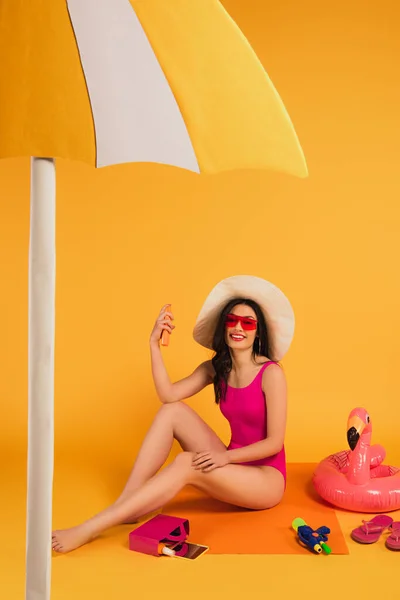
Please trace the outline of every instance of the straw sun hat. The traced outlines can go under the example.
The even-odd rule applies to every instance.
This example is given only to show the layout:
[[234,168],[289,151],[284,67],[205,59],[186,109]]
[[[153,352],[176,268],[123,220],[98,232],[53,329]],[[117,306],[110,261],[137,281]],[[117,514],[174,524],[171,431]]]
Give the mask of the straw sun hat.
[[235,298],[251,299],[257,303],[262,311],[267,325],[269,348],[269,358],[274,361],[280,361],[288,350],[293,340],[295,319],[293,310],[289,301],[282,291],[270,282],[258,277],[246,275],[240,275],[227,278],[219,282],[211,291],[205,301],[197,318],[193,333],[194,340],[206,348],[212,349],[212,341],[221,311],[228,302]]

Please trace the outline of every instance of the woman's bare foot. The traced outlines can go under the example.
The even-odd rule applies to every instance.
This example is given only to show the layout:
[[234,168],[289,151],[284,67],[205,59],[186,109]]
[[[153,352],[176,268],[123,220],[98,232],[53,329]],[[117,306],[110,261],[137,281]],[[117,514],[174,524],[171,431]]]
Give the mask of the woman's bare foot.
[[52,531],[52,547],[54,551],[61,553],[67,553],[89,542],[93,538],[93,534],[88,524],[85,523],[68,529],[58,530]]

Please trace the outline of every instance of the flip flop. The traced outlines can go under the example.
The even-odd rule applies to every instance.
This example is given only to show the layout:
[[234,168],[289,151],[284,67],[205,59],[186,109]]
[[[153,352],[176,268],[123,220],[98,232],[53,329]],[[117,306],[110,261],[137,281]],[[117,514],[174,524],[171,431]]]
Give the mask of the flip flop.
[[366,544],[374,543],[378,541],[382,533],[393,524],[393,519],[387,515],[377,515],[368,521],[362,520],[363,525],[362,525],[351,532],[351,536],[353,540],[359,543]]
[[391,550],[398,551],[400,550],[400,522],[393,522],[389,529],[391,533],[386,540],[385,544],[387,548]]

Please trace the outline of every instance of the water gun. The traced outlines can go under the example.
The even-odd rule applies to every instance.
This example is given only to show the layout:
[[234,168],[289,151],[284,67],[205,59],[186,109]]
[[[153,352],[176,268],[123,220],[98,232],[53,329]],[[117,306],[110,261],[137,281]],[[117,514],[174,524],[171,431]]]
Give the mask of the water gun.
[[327,554],[331,554],[331,549],[326,543],[328,539],[327,535],[330,534],[330,530],[327,526],[322,526],[315,530],[308,526],[304,520],[300,518],[296,518],[292,523],[293,529],[297,532],[300,542],[313,551],[319,554],[323,552]]

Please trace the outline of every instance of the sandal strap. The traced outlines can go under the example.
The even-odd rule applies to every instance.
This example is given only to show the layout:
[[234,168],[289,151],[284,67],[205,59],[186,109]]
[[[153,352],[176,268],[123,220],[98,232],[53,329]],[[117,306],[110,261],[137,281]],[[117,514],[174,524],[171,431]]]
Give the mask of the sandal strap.
[[362,520],[363,525],[362,527],[365,531],[365,533],[383,532],[388,527],[386,526],[378,525],[372,521],[368,521]]
[[400,540],[400,527],[397,527],[399,528],[391,529],[391,537],[394,537],[396,542],[399,542]]

